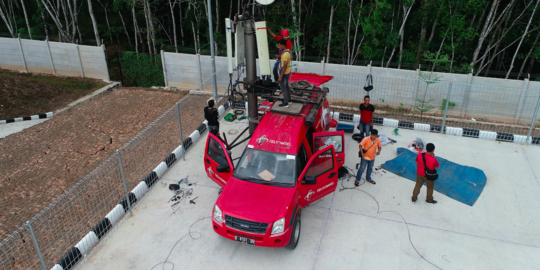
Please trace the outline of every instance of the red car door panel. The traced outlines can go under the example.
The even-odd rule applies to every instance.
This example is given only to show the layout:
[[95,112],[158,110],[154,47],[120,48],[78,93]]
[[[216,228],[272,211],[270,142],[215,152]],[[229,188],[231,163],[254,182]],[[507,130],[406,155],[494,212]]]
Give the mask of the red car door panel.
[[335,191],[338,178],[337,171],[339,167],[337,162],[333,145],[328,145],[315,153],[308,162],[306,166],[298,179],[298,183],[300,191],[300,196],[299,203],[301,207],[305,207],[311,203],[318,200],[327,195]]
[[208,134],[204,158],[204,162],[205,170],[208,176],[221,187],[225,187],[229,179],[232,175],[234,171],[233,165],[231,159],[229,155],[226,151],[226,147],[221,140],[212,134]]
[[313,137],[314,141],[314,151],[317,151],[328,145],[333,145],[335,152],[334,156],[336,157],[337,167],[341,167],[345,162],[345,142],[344,131],[334,131],[332,132],[324,132],[314,133]]

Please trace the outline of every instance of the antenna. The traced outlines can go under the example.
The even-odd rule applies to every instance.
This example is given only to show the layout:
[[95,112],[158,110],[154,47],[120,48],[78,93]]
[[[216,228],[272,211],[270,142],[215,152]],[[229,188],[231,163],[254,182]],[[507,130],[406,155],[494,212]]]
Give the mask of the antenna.
[[269,5],[273,3],[275,1],[273,0],[255,0],[258,4],[265,5]]

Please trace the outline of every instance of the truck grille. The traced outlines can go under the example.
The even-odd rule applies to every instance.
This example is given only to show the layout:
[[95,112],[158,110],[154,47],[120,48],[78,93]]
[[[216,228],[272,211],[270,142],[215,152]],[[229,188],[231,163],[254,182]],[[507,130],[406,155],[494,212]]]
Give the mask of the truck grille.
[[226,215],[225,216],[226,225],[232,228],[233,228],[244,231],[254,233],[264,234],[266,231],[268,227],[268,223],[262,223],[249,221],[236,218]]

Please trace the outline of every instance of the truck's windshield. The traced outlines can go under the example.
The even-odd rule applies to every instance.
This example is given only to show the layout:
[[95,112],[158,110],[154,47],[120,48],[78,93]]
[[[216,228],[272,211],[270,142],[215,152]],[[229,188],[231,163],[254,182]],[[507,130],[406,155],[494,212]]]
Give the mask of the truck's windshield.
[[233,176],[238,179],[263,184],[276,186],[291,187],[295,186],[296,178],[295,180],[296,156],[258,150],[248,148],[243,154]]

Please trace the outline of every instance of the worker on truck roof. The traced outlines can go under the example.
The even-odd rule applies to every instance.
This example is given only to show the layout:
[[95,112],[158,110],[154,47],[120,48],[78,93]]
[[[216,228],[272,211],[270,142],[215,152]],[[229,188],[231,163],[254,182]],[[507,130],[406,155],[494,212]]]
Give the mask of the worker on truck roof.
[[[267,25],[266,29],[267,29],[268,33],[278,42],[282,39],[286,40],[286,47],[288,50],[292,50],[292,43],[290,39],[289,38],[289,32],[286,28],[281,31],[281,35],[277,35],[273,33]],[[276,63],[273,69],[274,80],[277,81],[279,76],[278,70],[278,66],[279,66],[282,53],[282,50],[279,50],[277,55],[275,56],[276,58]]]
[[291,54],[290,50],[286,47],[286,43],[284,39],[283,39],[278,42],[279,49],[283,51],[281,59],[279,66],[279,76],[278,81],[283,94],[283,102],[278,106],[285,107],[289,107],[289,102],[291,101],[290,92],[290,88],[288,82],[290,77],[291,71],[290,67],[291,65]]

